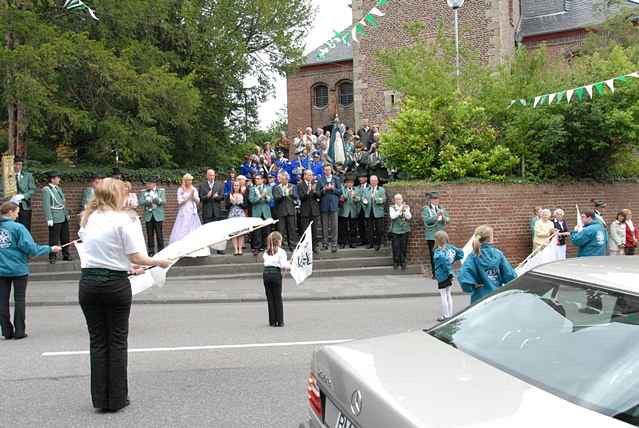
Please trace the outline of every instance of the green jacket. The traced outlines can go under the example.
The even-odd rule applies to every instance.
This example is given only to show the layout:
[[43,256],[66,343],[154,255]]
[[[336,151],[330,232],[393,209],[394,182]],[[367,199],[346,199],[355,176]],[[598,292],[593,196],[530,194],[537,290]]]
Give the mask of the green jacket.
[[372,188],[369,190],[370,203],[372,206],[372,216],[375,218],[383,218],[384,216],[386,200],[387,200],[386,195],[385,188],[378,186],[374,194]]
[[[446,226],[450,221],[450,219],[446,209],[440,206],[436,208],[431,205],[427,205],[429,206],[424,207],[422,212],[422,216],[425,227],[425,240],[435,240],[435,233],[442,230],[445,230]],[[438,214],[441,213],[443,218],[441,220],[437,220]]]
[[84,190],[82,197],[81,204],[81,209],[84,210],[88,204],[89,200],[92,198],[95,193],[95,189],[93,187],[89,187]]
[[[369,218],[372,209],[372,205],[370,203],[370,196],[369,194],[371,189],[368,183],[363,190],[361,185],[355,187],[356,193],[354,197],[356,204],[356,208],[357,215],[358,217],[363,210],[365,218]],[[363,202],[366,201],[366,203]]]
[[389,212],[391,220],[391,225],[390,232],[396,234],[404,234],[410,232],[410,222],[412,218],[412,215],[409,207],[402,213],[394,204],[389,207]]
[[165,189],[161,188],[155,188],[155,196],[152,191],[146,189],[139,193],[138,198],[138,203],[144,212],[144,222],[150,222],[152,218],[159,222],[165,220],[165,206],[166,202]]
[[47,185],[42,190],[42,208],[47,222],[51,221],[55,224],[63,223],[68,220],[69,214],[67,207],[64,193],[61,187],[57,186]]
[[358,203],[356,200],[357,195],[357,191],[354,187],[352,190],[352,196],[346,186],[342,186],[342,196],[344,203],[339,207],[338,216],[342,217],[354,219],[358,217]]
[[[249,191],[249,201],[251,205],[251,216],[253,217],[267,219],[272,218],[270,206],[270,203],[273,199],[271,186],[265,185],[261,185],[262,189],[260,193],[260,186],[253,185]],[[262,198],[262,191],[266,195]]]
[[20,203],[20,210],[32,210],[32,205],[31,200],[37,189],[35,185],[34,179],[32,174],[24,171],[21,173],[21,177],[16,176],[16,180],[18,193],[23,195],[24,199]]

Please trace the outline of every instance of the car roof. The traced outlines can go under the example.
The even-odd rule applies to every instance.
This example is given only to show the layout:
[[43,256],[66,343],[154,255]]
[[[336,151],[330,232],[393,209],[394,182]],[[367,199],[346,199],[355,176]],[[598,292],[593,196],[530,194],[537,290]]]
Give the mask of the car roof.
[[639,294],[639,258],[631,256],[614,256],[612,257],[588,257],[574,258],[559,262],[550,263],[533,268],[532,272],[547,275],[564,278],[573,281],[592,284],[607,288],[612,288],[632,293]]

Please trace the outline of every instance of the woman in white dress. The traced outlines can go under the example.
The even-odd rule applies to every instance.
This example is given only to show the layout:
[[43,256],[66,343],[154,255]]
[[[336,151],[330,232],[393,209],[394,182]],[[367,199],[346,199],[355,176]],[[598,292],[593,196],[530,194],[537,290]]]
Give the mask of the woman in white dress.
[[190,233],[202,226],[198,213],[198,205],[200,201],[199,195],[197,190],[193,185],[193,176],[187,173],[183,177],[182,184],[177,193],[178,206],[179,206],[177,217],[170,236],[170,244],[182,239]]

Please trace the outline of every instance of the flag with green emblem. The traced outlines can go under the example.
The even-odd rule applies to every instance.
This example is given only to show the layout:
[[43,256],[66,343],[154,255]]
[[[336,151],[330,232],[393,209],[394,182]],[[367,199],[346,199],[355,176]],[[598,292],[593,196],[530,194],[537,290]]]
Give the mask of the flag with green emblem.
[[66,0],[64,6],[67,11],[75,13],[88,12],[91,17],[96,20],[99,20],[94,11],[81,0]]

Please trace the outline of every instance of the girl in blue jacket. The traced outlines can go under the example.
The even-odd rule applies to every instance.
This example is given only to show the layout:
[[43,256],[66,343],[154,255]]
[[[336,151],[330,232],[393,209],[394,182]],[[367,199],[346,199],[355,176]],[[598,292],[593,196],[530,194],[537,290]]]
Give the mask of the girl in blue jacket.
[[441,299],[441,315],[437,320],[441,322],[453,316],[452,284],[453,274],[453,266],[454,262],[463,258],[464,254],[462,250],[450,244],[448,234],[444,231],[439,231],[434,234],[435,242],[435,250],[433,254],[433,260],[435,275],[437,281]]
[[493,246],[493,228],[484,224],[476,229],[473,241],[473,251],[466,259],[461,268],[458,279],[463,290],[467,293],[471,293],[471,304],[481,299],[490,294],[500,287],[516,278],[516,273],[506,258],[500,250]]
[[[28,230],[21,224],[16,221],[19,211],[19,206],[11,202],[6,202],[0,206],[0,326],[2,334],[6,339],[21,339],[27,337],[25,330],[25,300],[27,281],[29,273],[28,262],[28,257],[47,255],[51,252],[60,252],[62,248],[57,246],[51,247],[36,244]],[[15,303],[13,325],[11,322],[9,304],[12,284],[14,288],[14,299]]]

